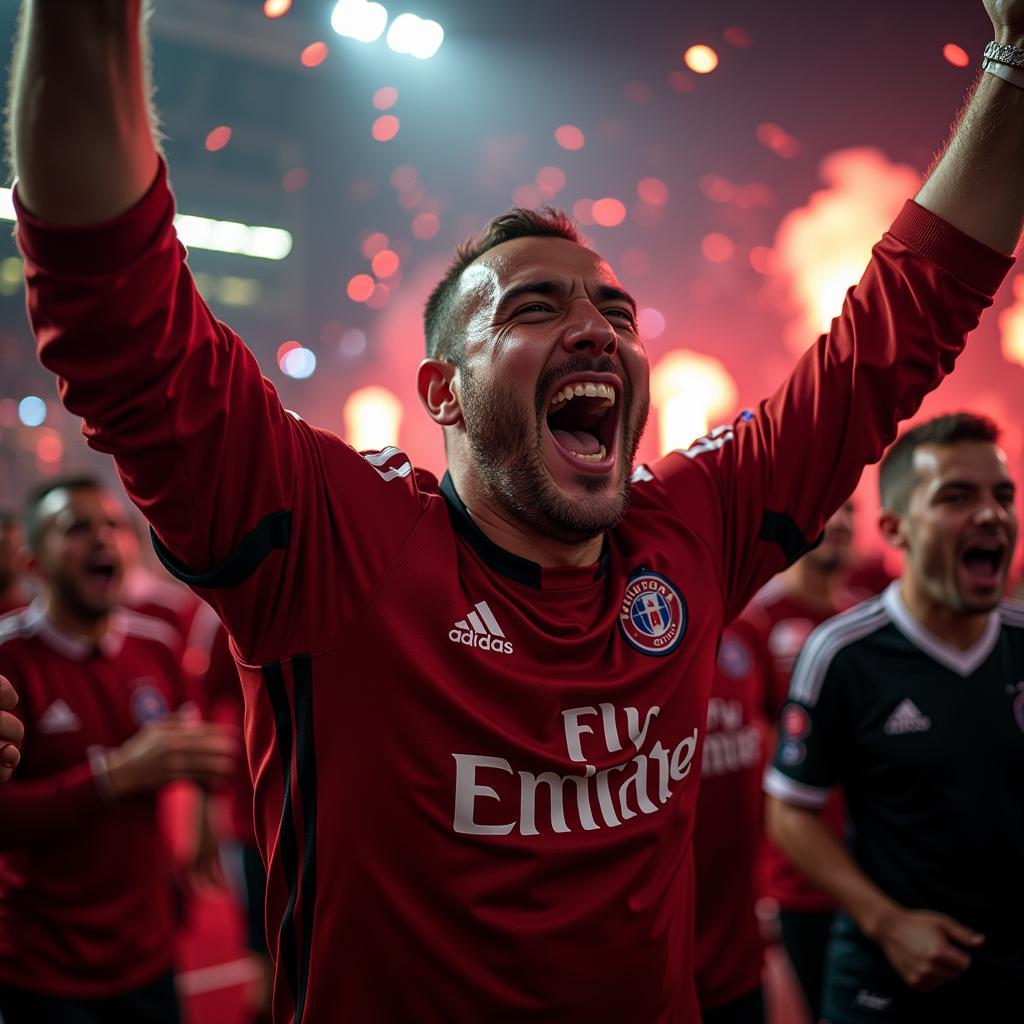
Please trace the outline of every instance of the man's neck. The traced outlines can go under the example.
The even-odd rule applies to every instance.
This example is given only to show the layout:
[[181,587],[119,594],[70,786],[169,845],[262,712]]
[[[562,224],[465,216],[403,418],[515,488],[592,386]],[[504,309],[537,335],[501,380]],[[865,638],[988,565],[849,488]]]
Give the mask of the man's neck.
[[967,650],[982,637],[989,622],[990,612],[970,613],[959,612],[933,599],[913,577],[905,574],[900,581],[900,591],[904,604],[919,624],[941,640],[960,650]]
[[832,572],[825,572],[805,560],[799,560],[783,573],[782,577],[787,592],[803,601],[811,607],[827,611],[836,611],[839,594],[845,579],[845,573],[840,571]]
[[45,614],[52,624],[64,633],[95,642],[103,638],[109,629],[110,615],[106,613],[98,617],[85,615],[69,607],[55,595],[49,594],[44,597]]
[[513,516],[501,505],[478,491],[467,481],[459,480],[452,473],[452,479],[456,492],[463,503],[473,522],[490,541],[509,553],[536,563],[544,568],[581,567],[596,564],[601,556],[603,538],[601,534],[579,543],[564,543],[535,531]]

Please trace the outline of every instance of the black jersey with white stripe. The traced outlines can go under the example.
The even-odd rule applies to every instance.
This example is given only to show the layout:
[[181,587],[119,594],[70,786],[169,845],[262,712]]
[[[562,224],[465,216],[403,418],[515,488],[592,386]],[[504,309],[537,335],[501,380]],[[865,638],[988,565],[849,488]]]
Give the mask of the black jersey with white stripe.
[[782,718],[778,748],[764,785],[768,792],[784,801],[811,808],[823,807],[832,786],[842,785],[847,799],[854,857],[870,878],[903,906],[943,911],[989,936],[988,949],[1002,937],[1011,942],[1024,912],[1020,867],[1024,860],[1024,605],[1006,600],[990,616],[983,636],[967,650],[956,649],[922,627],[904,605],[897,582],[876,598],[826,622],[811,635],[797,663]]

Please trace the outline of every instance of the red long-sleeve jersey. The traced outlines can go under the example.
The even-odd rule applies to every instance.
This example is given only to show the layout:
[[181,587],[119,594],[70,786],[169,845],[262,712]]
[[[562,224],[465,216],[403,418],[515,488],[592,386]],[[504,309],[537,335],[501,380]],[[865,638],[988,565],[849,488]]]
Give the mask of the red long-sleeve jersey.
[[58,996],[99,999],[146,985],[171,967],[174,927],[170,849],[159,828],[156,794],[141,794],[117,802],[105,797],[102,782],[94,773],[94,754],[122,745],[144,725],[189,701],[180,671],[178,641],[167,624],[123,609],[114,613],[107,634],[95,645],[60,631],[46,619],[40,604],[0,618],[0,674],[8,676],[21,697],[15,712],[26,726],[22,760],[12,780],[0,788],[0,983]]
[[720,631],[765,580],[801,552],[920,401],[947,371],[1011,262],[910,203],[882,242],[840,316],[774,396],[680,453],[639,469],[629,510],[608,538],[597,566],[549,570],[503,551],[479,532],[451,485],[413,467],[396,448],[360,456],[335,436],[287,412],[240,338],[214,319],[198,295],[172,227],[173,205],[162,170],[150,193],[117,221],[91,229],[55,230],[20,212],[29,309],[43,362],[59,375],[61,394],[95,448],[114,454],[125,487],[153,525],[166,564],[218,609],[232,635],[246,700],[246,738],[255,784],[257,830],[268,870],[267,928],[278,971],[277,1020],[471,1021],[693,1021],[691,835],[714,654]]

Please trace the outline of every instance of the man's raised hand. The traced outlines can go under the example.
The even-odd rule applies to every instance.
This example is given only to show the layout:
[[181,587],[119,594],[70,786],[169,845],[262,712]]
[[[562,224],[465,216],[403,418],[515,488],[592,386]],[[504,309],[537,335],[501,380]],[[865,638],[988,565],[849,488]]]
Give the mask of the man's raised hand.
[[135,793],[152,791],[172,781],[184,780],[207,784],[226,779],[234,770],[239,750],[239,741],[230,729],[212,723],[187,721],[178,716],[170,716],[164,720],[146,725],[122,745],[108,754],[107,767],[110,784],[115,796],[120,798]]

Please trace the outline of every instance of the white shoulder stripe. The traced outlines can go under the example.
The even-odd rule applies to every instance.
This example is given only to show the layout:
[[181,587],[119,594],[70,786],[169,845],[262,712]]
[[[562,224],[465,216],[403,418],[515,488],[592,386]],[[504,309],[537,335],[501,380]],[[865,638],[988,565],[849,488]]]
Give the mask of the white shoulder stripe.
[[161,619],[139,613],[126,609],[122,609],[119,618],[126,634],[153,639],[161,642],[176,652],[181,645],[182,639],[172,627]]
[[1004,599],[999,606],[999,613],[1001,621],[1012,626],[1024,626],[1024,602],[1012,599]]
[[19,609],[0,617],[0,645],[17,638],[32,635],[35,631],[33,617],[28,614],[29,609]]
[[811,708],[816,702],[827,671],[836,655],[845,647],[876,631],[891,619],[880,597],[875,597],[821,624],[811,633],[799,655],[792,675],[789,696]]
[[766,793],[784,802],[814,810],[825,807],[832,789],[814,786],[793,779],[771,765],[766,771],[763,781],[763,788]]

